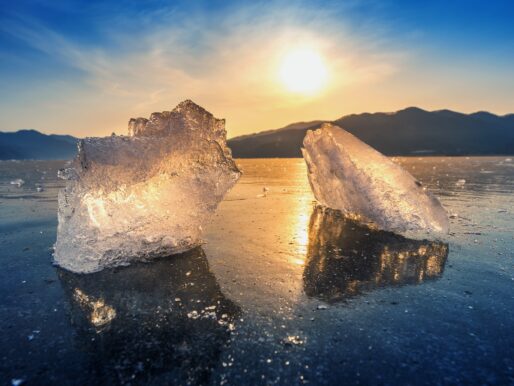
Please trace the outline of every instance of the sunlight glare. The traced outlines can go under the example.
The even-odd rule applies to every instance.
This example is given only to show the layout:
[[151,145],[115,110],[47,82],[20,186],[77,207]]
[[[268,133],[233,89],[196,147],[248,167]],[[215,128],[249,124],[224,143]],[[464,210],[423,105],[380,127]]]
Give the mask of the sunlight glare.
[[328,75],[328,72],[322,56],[317,52],[311,49],[304,49],[293,50],[284,56],[281,65],[279,75],[281,81],[288,91],[300,94],[313,94],[321,90],[326,83]]

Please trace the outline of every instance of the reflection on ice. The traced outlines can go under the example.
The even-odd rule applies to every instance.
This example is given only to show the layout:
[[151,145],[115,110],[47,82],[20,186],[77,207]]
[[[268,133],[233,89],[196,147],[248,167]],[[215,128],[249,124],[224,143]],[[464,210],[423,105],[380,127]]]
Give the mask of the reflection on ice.
[[83,292],[79,288],[75,288],[73,295],[74,301],[78,303],[81,307],[85,313],[89,313],[89,320],[94,327],[99,328],[109,324],[116,316],[116,312],[114,308],[106,304],[103,298],[96,299],[88,295]]
[[311,217],[309,229],[309,242],[306,265],[304,272],[304,287],[306,295],[330,302],[336,302],[378,287],[420,283],[426,280],[435,279],[442,275],[448,252],[448,244],[439,242],[411,240],[389,232],[373,230],[346,218],[338,211],[317,206]]
[[222,347],[227,343],[236,318],[241,314],[240,308],[224,296],[200,247],[187,253],[157,260],[150,264],[141,263],[125,268],[107,270],[89,275],[78,275],[59,268],[59,278],[70,303],[71,321],[77,332],[77,343],[89,359],[92,385],[96,380],[106,384],[199,384],[208,383],[213,369],[217,364]]

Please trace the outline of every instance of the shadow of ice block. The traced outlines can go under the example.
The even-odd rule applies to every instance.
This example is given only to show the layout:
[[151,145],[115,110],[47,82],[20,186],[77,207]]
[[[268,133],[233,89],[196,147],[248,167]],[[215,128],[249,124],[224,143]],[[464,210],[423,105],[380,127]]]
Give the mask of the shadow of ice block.
[[309,226],[309,240],[305,270],[303,276],[305,293],[310,297],[314,297],[329,302],[337,302],[380,287],[397,286],[420,283],[438,278],[442,275],[448,254],[448,247],[446,243],[423,240],[412,240],[389,232],[373,230],[346,217],[339,211],[317,206],[312,213]]
[[58,276],[70,306],[72,324],[76,330],[76,343],[79,349],[85,353],[89,362],[90,384],[208,384],[212,371],[218,364],[220,353],[229,340],[235,321],[241,313],[240,307],[224,296],[201,248],[197,248],[186,253],[156,260],[150,264],[138,263],[128,267],[109,269],[87,275],[77,274],[58,268]]

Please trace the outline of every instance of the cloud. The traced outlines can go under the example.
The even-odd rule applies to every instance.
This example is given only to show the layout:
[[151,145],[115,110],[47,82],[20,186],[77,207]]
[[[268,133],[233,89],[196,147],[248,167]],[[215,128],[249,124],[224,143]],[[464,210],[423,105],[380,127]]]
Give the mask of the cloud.
[[321,98],[336,94],[344,87],[355,87],[371,82],[378,82],[394,73],[403,59],[404,53],[395,51],[383,35],[377,35],[377,28],[367,31],[360,30],[358,35],[340,19],[340,10],[314,8],[273,3],[269,6],[258,4],[230,8],[224,15],[210,14],[198,9],[186,15],[181,11],[170,9],[155,10],[133,22],[119,17],[112,26],[106,25],[99,27],[105,39],[95,45],[83,43],[53,30],[39,21],[24,17],[22,24],[18,21],[4,22],[2,29],[36,49],[81,72],[82,76],[72,85],[67,85],[65,95],[48,95],[48,98],[72,98],[76,89],[83,88],[81,98],[88,98],[84,93],[89,89],[89,98],[94,98],[97,103],[109,104],[113,110],[123,109],[123,113],[146,115],[150,112],[173,107],[180,100],[190,98],[213,110],[222,112],[237,126],[252,127],[264,124],[262,113],[274,114],[312,103],[310,98],[291,98],[277,80],[278,63],[283,53],[297,46],[309,46],[319,51],[329,65],[330,87]]

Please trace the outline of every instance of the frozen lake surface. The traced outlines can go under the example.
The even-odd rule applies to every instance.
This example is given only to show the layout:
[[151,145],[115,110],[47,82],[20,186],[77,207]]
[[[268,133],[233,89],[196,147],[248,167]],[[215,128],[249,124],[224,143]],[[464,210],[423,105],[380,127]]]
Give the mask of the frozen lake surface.
[[[56,233],[57,190],[63,185],[55,176],[63,161],[0,161],[0,349],[0,384],[9,384],[16,379],[37,385],[134,384],[317,384],[514,384],[514,163],[505,158],[464,158],[425,157],[396,159],[436,194],[451,215],[451,234],[441,243],[409,240],[383,232],[372,232],[344,220],[333,213],[316,210],[302,159],[238,160],[244,176],[219,207],[214,221],[205,230],[203,247],[179,256],[88,275],[72,274],[50,264]],[[19,177],[26,182],[20,187],[9,183]],[[38,192],[35,184],[42,184],[45,190]]]

